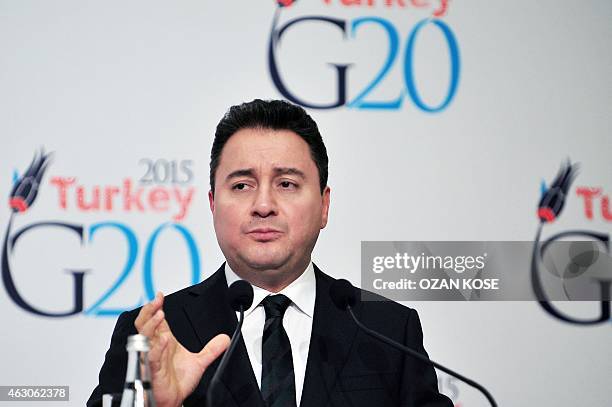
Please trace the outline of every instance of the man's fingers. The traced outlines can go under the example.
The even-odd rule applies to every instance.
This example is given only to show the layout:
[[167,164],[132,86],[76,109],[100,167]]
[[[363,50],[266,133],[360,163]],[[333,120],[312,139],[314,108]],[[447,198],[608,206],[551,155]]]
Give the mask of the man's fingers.
[[148,337],[151,341],[155,340],[156,331],[161,324],[165,321],[164,316],[165,316],[163,310],[158,310],[155,314],[138,329],[139,333]]
[[138,315],[136,319],[134,324],[138,331],[140,332],[141,329],[150,318],[162,307],[164,298],[162,292],[157,292],[155,298],[150,302],[143,306]]
[[161,323],[158,328],[158,332],[163,333],[170,333],[172,332],[166,320],[164,318],[161,322]]
[[168,346],[169,341],[166,335],[162,335],[152,344],[151,349],[149,353],[149,359],[150,365],[152,372],[156,372],[162,369],[163,367],[165,352]]
[[204,348],[199,352],[198,356],[202,364],[204,369],[205,369],[218,357],[227,349],[230,343],[230,339],[228,335],[224,334],[219,334],[208,342]]

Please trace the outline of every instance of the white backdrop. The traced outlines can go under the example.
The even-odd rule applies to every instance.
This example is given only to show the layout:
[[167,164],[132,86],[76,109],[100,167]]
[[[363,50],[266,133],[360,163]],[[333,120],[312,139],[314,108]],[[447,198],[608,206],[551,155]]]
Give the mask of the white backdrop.
[[[83,405],[94,386],[116,317],[100,315],[105,310],[133,308],[146,296],[146,274],[156,289],[169,293],[192,283],[192,256],[202,279],[214,272],[223,260],[215,239],[207,202],[209,153],[216,124],[228,106],[255,98],[284,98],[272,79],[268,57],[271,29],[277,8],[275,1],[10,1],[0,0],[0,197],[10,197],[14,175],[21,176],[40,147],[54,153],[31,209],[14,215],[9,235],[28,225],[53,221],[82,226],[83,241],[63,226],[38,227],[23,234],[9,253],[11,276],[20,295],[35,308],[58,314],[75,308],[72,270],[85,270],[82,306],[71,316],[59,317],[38,316],[19,307],[6,289],[0,292],[2,319],[0,385],[70,385],[70,405]],[[361,240],[533,240],[538,222],[536,211],[542,179],[549,183],[566,157],[582,164],[561,218],[546,232],[583,228],[609,233],[612,224],[601,197],[612,195],[611,139],[612,79],[612,3],[608,1],[433,1],[378,1],[302,0],[280,11],[277,28],[297,17],[327,17],[344,23],[346,32],[324,20],[297,23],[286,30],[274,51],[281,77],[292,95],[314,104],[330,103],[337,97],[338,81],[333,64],[350,64],[346,80],[347,104],[332,109],[307,109],[319,125],[330,155],[331,218],[315,249],[314,260],[325,272],[359,283]],[[611,322],[587,327],[564,323],[547,314],[538,304],[527,302],[486,303],[424,302],[407,304],[420,311],[429,355],[484,383],[502,406],[610,406],[612,378]],[[405,76],[411,77],[426,106],[439,106],[446,96],[453,70],[442,25],[450,30],[458,48],[457,90],[446,108],[426,113],[408,94]],[[372,82],[394,48],[398,50],[389,69],[364,100],[402,102],[398,109],[370,109],[347,105]],[[443,380],[442,388],[460,407],[485,406],[486,402],[475,390]],[[559,307],[576,318],[597,316],[597,303],[563,303]],[[589,217],[585,212],[585,200],[575,192],[578,186],[602,188]],[[177,192],[187,212],[180,220],[185,236],[169,227],[153,239],[154,231],[180,213]],[[410,53],[406,53],[408,39],[418,23],[430,17],[444,3],[445,13],[419,30]],[[142,208],[123,199],[126,181],[134,191],[142,187]],[[0,223],[6,232],[12,212],[7,204],[0,211]],[[79,207],[78,186],[86,207],[100,191],[99,209]],[[125,270],[126,276],[102,304],[95,305]],[[57,184],[74,178],[64,199]],[[170,182],[174,164],[178,181],[192,178],[183,184]],[[157,175],[147,174],[147,163],[156,163]],[[157,178],[158,183],[140,185],[143,178]],[[188,249],[189,236],[195,243],[195,250]]]

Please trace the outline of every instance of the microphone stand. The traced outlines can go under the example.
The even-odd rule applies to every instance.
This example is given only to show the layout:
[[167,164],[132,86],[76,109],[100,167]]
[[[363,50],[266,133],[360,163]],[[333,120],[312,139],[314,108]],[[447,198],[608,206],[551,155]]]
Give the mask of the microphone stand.
[[349,313],[359,328],[369,335],[397,349],[407,353],[426,363],[430,363],[435,367],[459,379],[483,393],[493,407],[497,407],[497,405],[491,394],[480,384],[450,369],[435,362],[419,353],[376,332],[368,328],[359,321],[354,314],[351,306],[347,304],[346,307]]
[[239,307],[239,319],[238,324],[232,336],[230,344],[227,351],[224,354],[214,375],[210,382],[207,390],[206,401],[206,407],[212,407],[212,388],[219,380],[221,372],[225,371],[225,366],[227,365],[229,358],[234,351],[242,335],[241,329],[243,324],[244,318],[244,308],[242,304]]

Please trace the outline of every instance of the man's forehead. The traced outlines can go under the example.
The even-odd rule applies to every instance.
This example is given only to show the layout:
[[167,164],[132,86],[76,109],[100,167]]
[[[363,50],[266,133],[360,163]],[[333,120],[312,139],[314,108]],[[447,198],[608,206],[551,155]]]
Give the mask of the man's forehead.
[[243,129],[232,135],[222,150],[219,169],[225,172],[232,172],[240,170],[250,170],[254,172],[268,171],[277,173],[282,172],[291,172],[286,169],[293,169],[297,172],[304,173],[312,169],[315,165],[310,153],[310,149],[304,140],[292,131],[286,130],[254,129]]

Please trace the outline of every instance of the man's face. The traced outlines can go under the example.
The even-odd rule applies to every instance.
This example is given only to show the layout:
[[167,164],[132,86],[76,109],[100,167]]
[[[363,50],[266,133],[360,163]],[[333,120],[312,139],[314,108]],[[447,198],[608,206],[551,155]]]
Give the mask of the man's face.
[[215,193],[208,192],[217,238],[222,251],[233,270],[242,278],[249,280],[254,284],[272,287],[289,283],[299,276],[308,263],[320,230],[326,226],[329,206],[329,187],[321,195],[318,171],[306,142],[290,130],[242,129],[230,137],[223,149],[215,178]]

